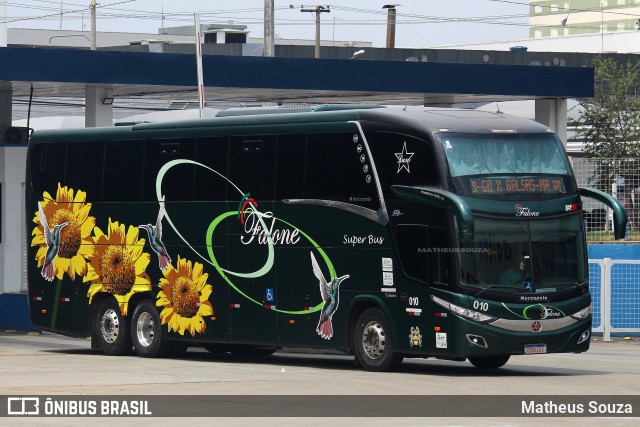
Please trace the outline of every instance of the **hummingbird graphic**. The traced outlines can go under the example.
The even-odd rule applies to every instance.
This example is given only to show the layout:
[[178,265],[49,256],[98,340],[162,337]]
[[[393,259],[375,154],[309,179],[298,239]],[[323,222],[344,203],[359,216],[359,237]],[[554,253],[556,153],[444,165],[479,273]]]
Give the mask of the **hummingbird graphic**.
[[328,340],[333,337],[332,317],[339,305],[339,294],[338,290],[341,283],[351,276],[347,275],[335,278],[329,282],[327,282],[312,252],[311,253],[311,258],[314,275],[318,278],[320,290],[323,301],[320,318],[316,330],[321,337]]
[[139,225],[138,227],[147,231],[149,239],[149,243],[154,252],[158,255],[159,263],[159,268],[163,271],[167,269],[171,263],[171,259],[162,241],[162,220],[165,214],[164,197],[159,202],[159,211],[155,226],[151,224]]
[[57,255],[59,250],[60,238],[61,230],[68,225],[68,222],[64,222],[53,227],[54,228],[49,228],[48,223],[41,205],[38,201],[39,218],[44,230],[45,241],[47,248],[41,273],[44,278],[49,281],[53,281],[55,275],[54,270],[53,262]]

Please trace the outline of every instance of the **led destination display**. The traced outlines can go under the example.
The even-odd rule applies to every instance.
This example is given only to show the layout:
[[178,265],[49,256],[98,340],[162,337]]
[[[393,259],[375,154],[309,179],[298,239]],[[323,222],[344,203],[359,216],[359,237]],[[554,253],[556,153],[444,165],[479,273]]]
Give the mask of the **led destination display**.
[[509,177],[491,177],[469,178],[470,189],[473,194],[489,194],[512,193],[556,193],[561,194],[566,192],[563,177],[533,176],[535,177],[521,177],[517,178]]

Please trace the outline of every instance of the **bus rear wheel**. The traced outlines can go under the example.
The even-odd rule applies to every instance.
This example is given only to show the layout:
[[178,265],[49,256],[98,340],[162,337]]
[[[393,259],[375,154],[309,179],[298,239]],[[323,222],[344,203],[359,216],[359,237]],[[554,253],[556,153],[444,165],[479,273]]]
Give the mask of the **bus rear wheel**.
[[391,333],[388,324],[384,315],[380,309],[375,306],[364,311],[360,316],[356,325],[354,334],[356,359],[363,369],[370,371],[388,371],[395,370],[402,362],[403,356],[394,352],[392,344]]
[[468,358],[469,362],[477,368],[482,369],[496,369],[501,367],[506,364],[509,359],[510,359],[510,355],[502,355],[500,356],[492,356],[470,357]]
[[163,336],[161,320],[154,303],[150,299],[145,299],[138,304],[135,309],[132,317],[131,328],[131,335],[134,347],[137,354],[142,357],[151,357],[149,358],[162,357],[168,355],[172,348],[173,343],[166,340]]
[[129,319],[121,313],[120,307],[115,299],[111,297],[107,297],[100,302],[96,318],[95,332],[99,346],[105,355],[115,356],[127,354],[131,349],[132,344],[129,326]]

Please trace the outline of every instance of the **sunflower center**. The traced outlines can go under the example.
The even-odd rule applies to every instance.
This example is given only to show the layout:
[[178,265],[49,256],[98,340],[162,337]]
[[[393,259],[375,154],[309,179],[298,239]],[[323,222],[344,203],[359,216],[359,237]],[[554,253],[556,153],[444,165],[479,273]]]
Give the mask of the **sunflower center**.
[[174,285],[173,298],[172,304],[175,311],[181,316],[186,318],[190,318],[196,315],[198,311],[198,304],[200,300],[200,294],[197,290],[196,286],[190,278],[186,277],[179,277]]
[[136,275],[135,270],[135,264],[131,258],[121,246],[111,245],[105,251],[99,261],[102,274],[101,278],[104,290],[111,293],[119,295],[125,295],[129,293],[135,282]]
[[73,258],[79,251],[81,244],[81,229],[75,218],[71,212],[65,209],[59,209],[54,214],[50,224],[53,226],[66,222],[69,224],[61,230],[59,247],[57,255],[62,258]]

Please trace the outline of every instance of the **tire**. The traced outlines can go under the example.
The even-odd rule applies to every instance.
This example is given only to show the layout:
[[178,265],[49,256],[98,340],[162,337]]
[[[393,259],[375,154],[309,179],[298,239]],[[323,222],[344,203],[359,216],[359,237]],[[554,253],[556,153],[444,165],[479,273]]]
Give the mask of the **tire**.
[[364,370],[378,372],[396,370],[403,360],[403,356],[393,351],[392,339],[391,332],[385,317],[381,310],[375,306],[366,310],[361,314],[355,327],[354,340],[355,352],[357,361]]
[[482,369],[496,369],[501,367],[506,364],[509,359],[510,359],[510,355],[503,355],[499,356],[472,357],[468,358],[469,362],[477,368]]
[[114,356],[124,355],[130,352],[132,345],[128,318],[122,315],[117,301],[111,297],[107,297],[101,301],[95,320],[95,332],[98,345],[105,355]]
[[167,356],[172,347],[173,343],[164,339],[163,334],[162,323],[155,305],[150,299],[144,299],[135,308],[131,321],[131,336],[134,349],[139,356],[153,358]]

